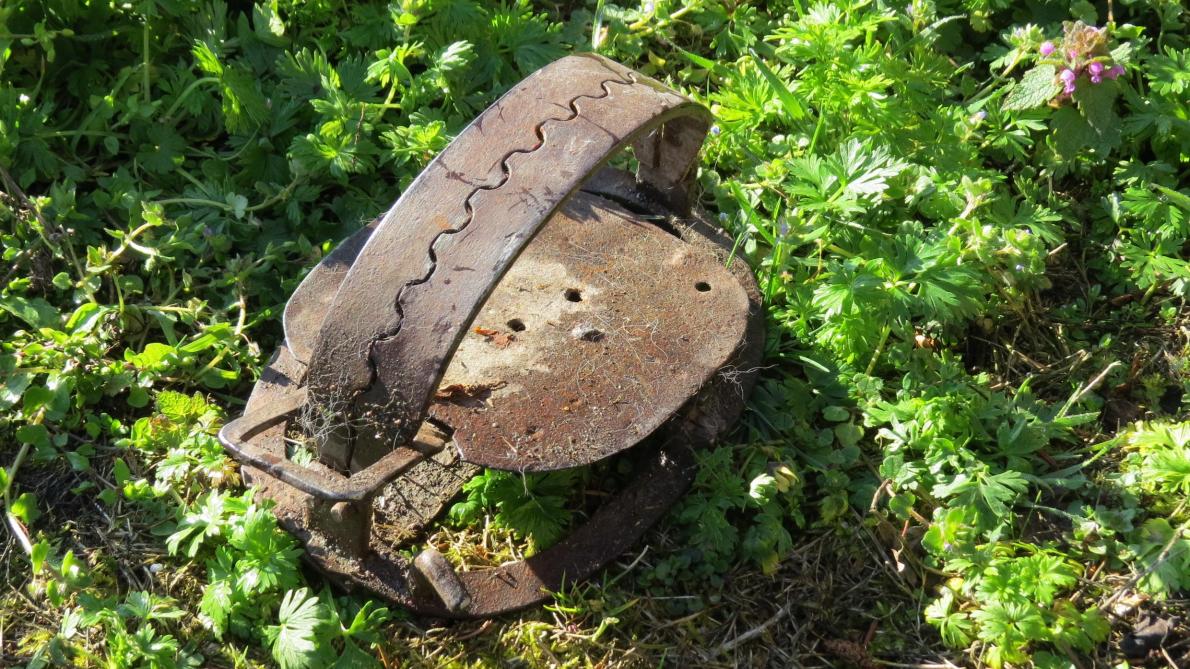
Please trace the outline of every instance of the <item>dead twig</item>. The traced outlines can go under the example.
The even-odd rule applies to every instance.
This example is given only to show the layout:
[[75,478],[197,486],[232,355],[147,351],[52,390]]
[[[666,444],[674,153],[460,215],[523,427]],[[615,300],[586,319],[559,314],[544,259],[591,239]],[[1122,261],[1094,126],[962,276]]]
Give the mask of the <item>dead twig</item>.
[[[1183,533],[1190,529],[1190,519],[1177,527],[1156,557],[1144,570],[1135,574],[1123,587],[1119,588],[1100,606],[1100,610],[1108,611],[1120,597],[1131,590],[1143,579],[1151,574],[1169,558],[1173,548]],[[1184,503],[1171,515],[1176,517]]]
[[771,617],[759,625],[747,631],[733,639],[720,645],[714,655],[719,655],[727,653],[740,645],[745,643],[759,636],[777,623],[789,613],[790,606],[787,602]]
[[1093,379],[1084,385],[1073,395],[1066,402],[1058,413],[1056,417],[1061,418],[1065,416],[1072,406],[1082,399],[1087,394],[1099,386],[1111,371],[1122,364],[1118,361],[1114,361],[1108,365]]
[[22,446],[8,471],[8,481],[3,491],[3,502],[4,512],[10,532],[14,535],[27,555],[32,556],[33,547],[27,532],[20,521],[11,510],[11,491],[20,468],[29,451],[30,445],[25,442]]

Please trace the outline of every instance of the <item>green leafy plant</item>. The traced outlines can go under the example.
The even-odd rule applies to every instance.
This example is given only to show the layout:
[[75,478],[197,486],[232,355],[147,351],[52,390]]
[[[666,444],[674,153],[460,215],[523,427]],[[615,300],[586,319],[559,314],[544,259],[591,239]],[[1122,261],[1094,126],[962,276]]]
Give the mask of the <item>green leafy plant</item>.
[[[0,7],[0,317],[0,496],[13,549],[5,550],[4,651],[37,666],[335,666],[499,664],[515,654],[530,664],[739,662],[762,638],[775,665],[789,652],[863,651],[830,660],[1034,667],[1119,665],[1119,641],[1143,613],[1182,619],[1190,562],[1186,418],[1190,415],[1189,265],[1190,47],[1182,2],[1160,0],[1106,3],[1002,0],[744,2],[696,0],[483,3],[471,0],[59,3],[12,1]],[[702,101],[714,115],[693,195],[733,239],[732,261],[754,269],[764,301],[767,354],[740,430],[699,455],[695,485],[626,568],[555,594],[551,609],[455,634],[390,623],[375,603],[335,597],[299,566],[301,549],[243,483],[215,437],[282,336],[281,308],[308,268],[382,210],[478,111],[538,66],[583,49],[613,57]],[[473,543],[480,561],[543,550],[578,525],[631,459],[598,468],[533,476],[487,470],[467,484],[436,536]],[[722,638],[750,624],[760,633]],[[1182,663],[1185,645],[1163,648]]]
[[489,512],[497,524],[510,530],[530,542],[531,552],[546,548],[562,538],[571,522],[573,513],[565,506],[578,487],[584,483],[583,471],[575,469],[539,474],[520,474],[490,469],[463,485],[464,500],[450,507],[449,517],[457,525],[471,525]]

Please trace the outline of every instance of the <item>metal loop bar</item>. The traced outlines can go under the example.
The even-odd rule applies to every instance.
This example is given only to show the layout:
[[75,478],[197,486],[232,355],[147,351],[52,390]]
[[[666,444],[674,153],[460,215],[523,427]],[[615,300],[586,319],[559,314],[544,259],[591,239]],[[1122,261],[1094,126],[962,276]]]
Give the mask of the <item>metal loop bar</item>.
[[306,493],[328,502],[347,501],[362,501],[369,498],[380,488],[419,462],[442,450],[447,442],[430,433],[420,434],[408,446],[395,449],[366,470],[350,477],[330,474],[303,467],[286,457],[282,448],[280,455],[260,447],[254,440],[261,432],[288,420],[299,411],[307,399],[307,392],[303,387],[261,409],[224,424],[218,436],[225,449],[239,462],[257,468]]

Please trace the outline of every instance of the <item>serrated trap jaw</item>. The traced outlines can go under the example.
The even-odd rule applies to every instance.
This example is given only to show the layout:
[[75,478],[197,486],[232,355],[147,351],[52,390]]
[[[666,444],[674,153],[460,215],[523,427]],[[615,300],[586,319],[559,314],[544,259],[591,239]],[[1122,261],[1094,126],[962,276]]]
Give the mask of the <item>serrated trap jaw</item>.
[[[630,548],[688,486],[694,470],[693,450],[713,442],[739,417],[763,342],[758,292],[747,266],[731,259],[730,243],[688,203],[692,176],[710,118],[706,109],[661,84],[598,55],[563,58],[527,77],[474,120],[412,183],[387,213],[342,243],[310,272],[288,302],[284,316],[285,339],[254,389],[243,416],[225,425],[219,437],[261,495],[272,499],[281,524],[304,541],[311,562],[341,585],[373,592],[421,614],[454,618],[490,616],[536,604],[567,583],[583,578]],[[431,546],[408,560],[425,531],[480,467],[535,473],[587,465],[626,451],[637,473],[565,539],[527,559],[488,569],[459,569]],[[635,174],[605,165],[627,148],[636,164]]]

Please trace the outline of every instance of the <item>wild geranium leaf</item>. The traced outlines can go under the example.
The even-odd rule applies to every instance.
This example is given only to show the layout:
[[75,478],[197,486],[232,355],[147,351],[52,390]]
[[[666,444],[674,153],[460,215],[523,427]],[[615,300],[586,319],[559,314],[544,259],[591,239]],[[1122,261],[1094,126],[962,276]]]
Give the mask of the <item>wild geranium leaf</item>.
[[1025,645],[1032,639],[1044,639],[1048,636],[1044,618],[1038,607],[1026,602],[1014,602],[1010,603],[996,602],[974,612],[971,617],[980,624],[978,637],[988,643],[998,643],[997,649],[1005,662],[1018,662],[1028,657],[1024,650]]
[[351,623],[343,626],[342,633],[345,637],[355,638],[370,643],[379,642],[379,636],[376,630],[391,616],[388,608],[377,606],[376,601],[367,601],[356,613],[352,618]]
[[1061,642],[1083,652],[1091,652],[1095,646],[1107,638],[1111,630],[1111,625],[1099,609],[1094,606],[1084,612],[1078,610],[1074,604],[1068,601],[1062,601],[1056,607],[1056,623],[1051,627],[1055,642]]
[[974,507],[979,516],[981,529],[990,529],[1004,521],[1009,511],[1009,506],[1027,487],[1027,482],[1019,472],[1005,471],[994,475],[979,473],[972,476],[965,473],[957,475],[948,484],[940,484],[934,487],[932,494],[941,498],[953,497],[952,504]]
[[212,75],[217,77],[223,75],[223,67],[219,60],[219,58],[208,43],[201,41],[196,41],[192,48],[192,53],[196,60],[198,66],[207,74]]
[[752,525],[744,535],[741,547],[744,554],[757,563],[765,574],[771,575],[775,573],[782,557],[786,556],[792,548],[793,542],[791,535],[784,527],[780,512],[775,505],[768,505],[756,517],[756,523]]
[[932,602],[925,610],[925,617],[927,621],[937,626],[945,643],[952,648],[962,648],[969,644],[972,638],[975,626],[966,612],[955,611],[955,593],[949,589],[943,589],[940,597]]
[[120,614],[126,617],[133,617],[145,621],[175,619],[184,616],[185,612],[179,609],[172,598],[157,595],[143,591],[128,592],[124,603],[117,609]]
[[204,588],[199,607],[203,623],[211,629],[217,638],[222,638],[223,633],[227,630],[229,620],[236,606],[237,596],[242,598],[242,594],[238,593],[234,584],[235,560],[227,546],[218,548],[214,560],[207,560],[207,584]]
[[268,107],[265,99],[258,89],[258,82],[248,70],[235,63],[225,63],[208,42],[196,41],[192,49],[192,53],[203,71],[219,79],[222,93],[222,109],[228,130],[234,132],[251,129],[266,118]]
[[1146,575],[1139,582],[1141,589],[1161,600],[1190,585],[1190,540],[1184,527],[1174,527],[1166,518],[1151,518],[1135,533],[1130,548],[1135,554],[1137,561],[1135,570]]
[[461,40],[449,44],[440,51],[436,59],[436,66],[440,71],[449,72],[463,68],[475,58],[475,46],[466,40]]
[[375,53],[376,60],[369,64],[367,70],[368,80],[377,82],[384,86],[396,86],[408,84],[412,81],[413,76],[404,62],[410,55],[408,49],[397,48],[399,49],[383,49]]
[[502,503],[496,518],[499,522],[533,541],[535,546],[540,549],[548,547],[562,538],[570,514],[565,507],[565,498],[549,495],[534,495],[520,500],[512,500]]
[[700,528],[694,539],[704,550],[713,555],[729,554],[738,541],[739,530],[727,519],[725,505],[703,497],[697,497],[687,501],[679,511],[679,517],[684,523]]
[[149,171],[156,174],[165,174],[178,168],[183,163],[183,152],[187,146],[185,140],[172,129],[163,125],[153,125],[148,130],[149,142],[141,146],[137,156],[138,161]]
[[285,25],[278,12],[276,3],[253,4],[253,24],[255,37],[272,46],[283,46],[289,42],[285,35]]
[[759,506],[766,504],[773,498],[777,491],[777,483],[775,477],[766,472],[759,475],[752,479],[749,485],[749,497],[753,503]]
[[1185,443],[1180,447],[1173,447],[1168,449],[1156,450],[1148,455],[1144,463],[1144,469],[1149,483],[1157,488],[1166,492],[1190,496],[1190,443]]
[[535,548],[539,550],[553,544],[563,536],[573,514],[566,506],[567,499],[579,479],[579,472],[572,470],[523,475],[510,472],[489,470],[467,482],[463,488],[467,495],[466,499],[451,508],[450,517],[456,523],[471,522],[486,512],[494,512],[495,522],[532,541]]
[[774,72],[756,52],[752,50],[751,54],[756,67],[778,97],[785,112],[790,120],[798,120],[804,117],[805,111],[802,105],[786,83]]
[[218,492],[209,492],[185,514],[174,532],[168,537],[166,544],[171,554],[177,554],[183,543],[188,540],[186,554],[193,557],[206,539],[223,533],[229,517],[235,514],[242,514],[246,512],[248,503],[245,497],[234,497]]
[[942,322],[974,314],[978,311],[982,294],[980,277],[969,267],[937,263],[917,274],[919,284],[917,296],[921,301],[924,313],[928,316]]
[[309,595],[306,588],[288,591],[282,600],[278,614],[278,625],[265,627],[265,636],[270,640],[273,657],[282,669],[303,669],[313,664],[316,648],[316,630],[320,623],[319,601],[316,597]]
[[244,553],[237,564],[238,574],[237,587],[245,593],[264,592],[293,587],[297,584],[296,572],[296,561],[301,552],[290,535],[281,531],[277,526],[275,516],[269,511],[259,508],[253,508],[237,519],[229,540],[231,545]]
[[905,163],[892,157],[887,148],[879,145],[873,146],[862,143],[857,140],[851,140],[841,146],[829,164],[848,192],[854,195],[857,199],[871,198],[882,194],[889,186],[887,180],[900,174],[906,167]]
[[1038,553],[1027,557],[1007,559],[1001,562],[1003,569],[1009,572],[1013,586],[1001,594],[1008,594],[1015,592],[1032,594],[1031,599],[1040,604],[1051,604],[1057,594],[1077,584],[1078,573],[1070,562],[1059,556],[1045,553]]
[[1186,73],[1190,72],[1190,49],[1176,50],[1167,46],[1162,54],[1158,54],[1146,59],[1145,67],[1148,71],[1148,78],[1153,89],[1165,95],[1179,95],[1190,88],[1190,76]]

